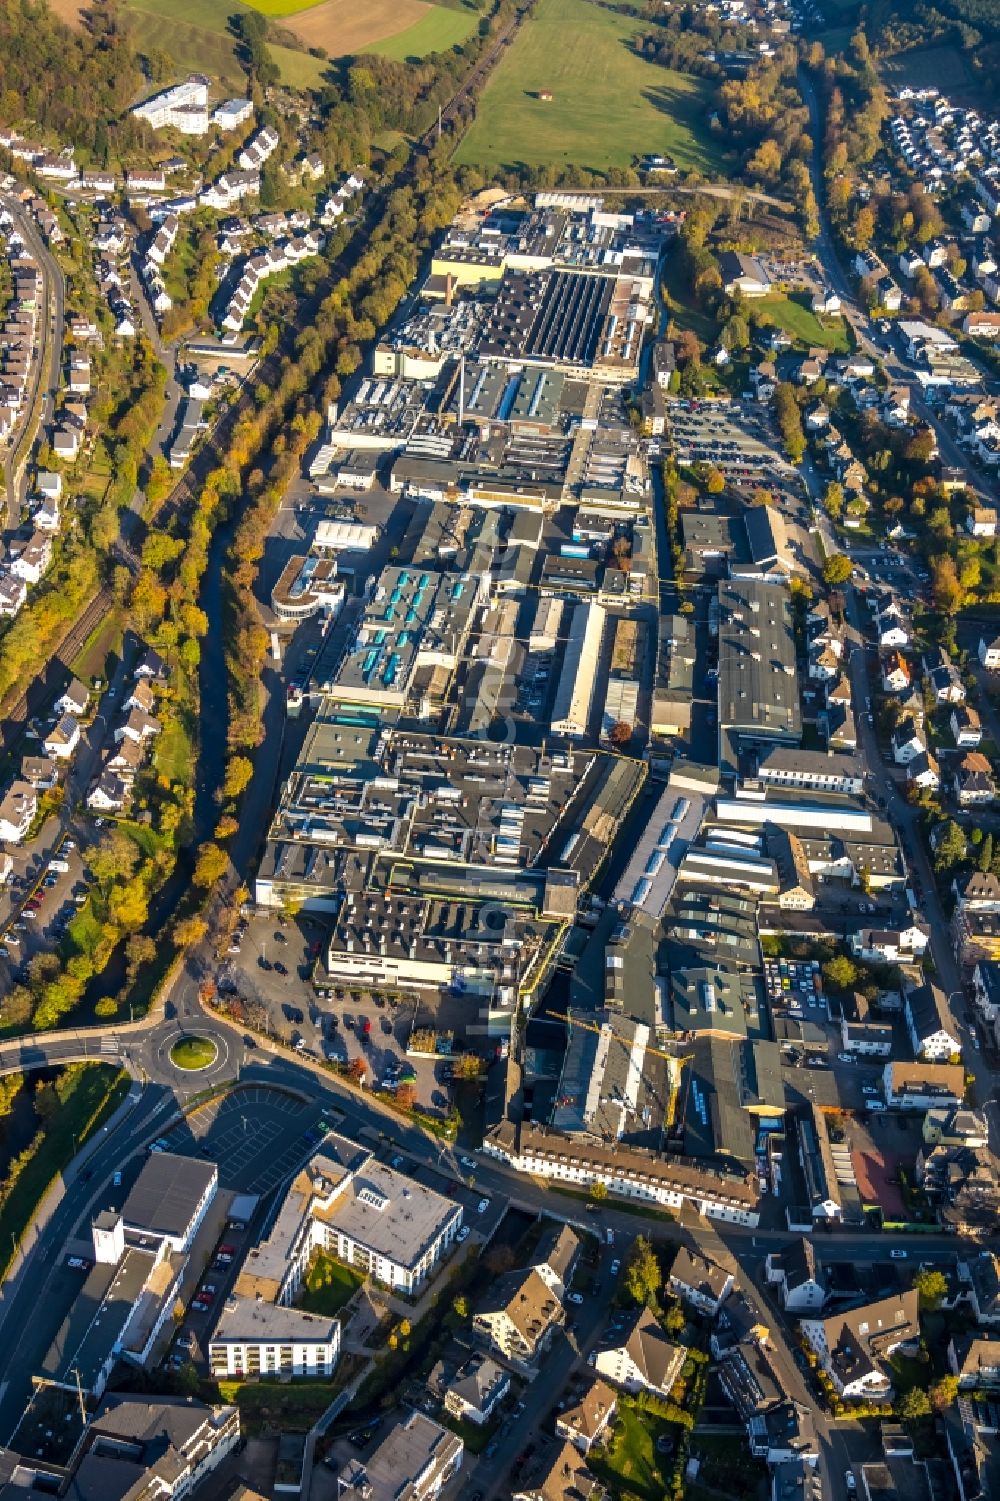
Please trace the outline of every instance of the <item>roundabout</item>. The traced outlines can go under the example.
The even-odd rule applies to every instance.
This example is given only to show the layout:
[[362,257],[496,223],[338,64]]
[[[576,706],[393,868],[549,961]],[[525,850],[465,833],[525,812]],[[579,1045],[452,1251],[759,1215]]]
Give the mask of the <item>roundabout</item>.
[[218,1061],[219,1049],[214,1039],[208,1036],[195,1034],[187,1034],[182,1036],[170,1047],[169,1058],[174,1067],[185,1072],[200,1072],[211,1068]]

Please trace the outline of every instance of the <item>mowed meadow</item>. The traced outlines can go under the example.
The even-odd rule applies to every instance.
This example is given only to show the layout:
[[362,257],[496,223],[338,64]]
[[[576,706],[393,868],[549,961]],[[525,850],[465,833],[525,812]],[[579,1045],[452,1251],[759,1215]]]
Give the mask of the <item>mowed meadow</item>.
[[628,166],[645,153],[656,152],[672,156],[679,167],[712,176],[719,171],[722,162],[708,127],[712,86],[705,80],[666,69],[637,55],[631,45],[642,23],[586,0],[540,0],[483,90],[475,122],[457,149],[456,161],[488,170],[571,165],[598,172]]

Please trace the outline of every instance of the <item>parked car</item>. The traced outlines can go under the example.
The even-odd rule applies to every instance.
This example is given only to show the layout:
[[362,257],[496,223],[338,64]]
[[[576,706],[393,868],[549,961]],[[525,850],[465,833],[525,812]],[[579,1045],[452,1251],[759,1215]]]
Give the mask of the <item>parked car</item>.
[[479,1201],[477,1208],[479,1214],[483,1214],[490,1208],[490,1201],[488,1198],[484,1198]]

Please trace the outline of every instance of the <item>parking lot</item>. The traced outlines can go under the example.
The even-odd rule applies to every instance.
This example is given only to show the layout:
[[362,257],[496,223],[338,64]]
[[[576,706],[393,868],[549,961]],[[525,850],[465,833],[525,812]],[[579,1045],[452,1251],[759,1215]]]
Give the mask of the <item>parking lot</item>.
[[686,467],[701,461],[720,469],[729,484],[736,487],[764,485],[769,488],[791,482],[795,471],[777,455],[775,438],[762,408],[732,401],[695,402],[674,400],[668,405],[668,427],[678,463]]
[[0,897],[0,986],[14,982],[36,954],[53,949],[84,901],[89,884],[77,839],[72,838],[61,845],[52,860],[38,853],[23,860],[19,870]]
[[228,955],[219,975],[220,988],[229,989],[264,1008],[268,1030],[274,1035],[311,1057],[332,1059],[347,1064],[358,1058],[366,1063],[371,1087],[381,1089],[394,1069],[410,1068],[418,1105],[444,1115],[449,1105],[447,1058],[406,1057],[406,1044],[415,1025],[453,1032],[458,1050],[463,1047],[470,1006],[469,998],[429,992],[401,996],[338,985],[320,970],[318,991],[311,978],[327,929],[327,923],[303,914],[291,921],[274,914],[258,914],[244,923],[238,953]]
[[222,1188],[263,1196],[272,1191],[316,1149],[324,1134],[320,1125],[323,1114],[315,1105],[279,1090],[251,1085],[200,1108],[162,1137],[168,1150],[187,1155],[199,1155],[218,1164]]

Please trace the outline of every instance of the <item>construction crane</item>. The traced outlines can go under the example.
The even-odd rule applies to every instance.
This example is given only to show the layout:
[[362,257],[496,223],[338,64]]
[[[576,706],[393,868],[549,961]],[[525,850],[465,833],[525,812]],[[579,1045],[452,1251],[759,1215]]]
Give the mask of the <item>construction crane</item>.
[[[667,1061],[671,1093],[668,1102],[664,1105],[654,1085],[645,1073],[640,1076],[655,1099],[663,1106],[665,1115],[664,1124],[667,1130],[672,1129],[681,1075],[684,1064],[693,1061],[693,1053],[679,1056],[657,1046],[647,1044],[644,1050]],[[604,1036],[606,1026],[612,1038],[624,1048],[628,1046],[626,1040],[616,1032],[609,1021],[600,1025],[584,1020],[576,1014],[567,1011],[566,1022],[569,1029],[576,1027],[589,1031],[600,1037]]]

